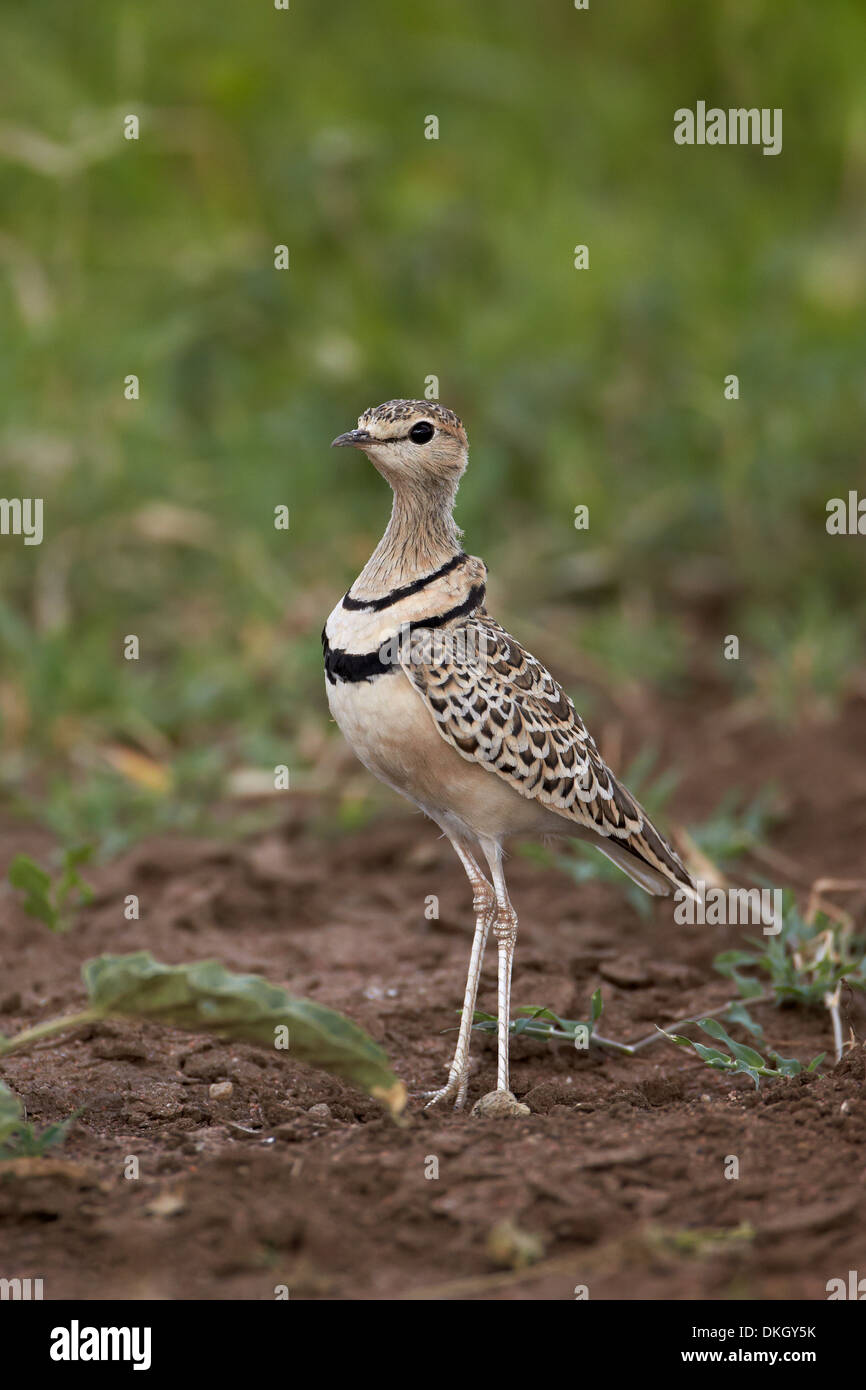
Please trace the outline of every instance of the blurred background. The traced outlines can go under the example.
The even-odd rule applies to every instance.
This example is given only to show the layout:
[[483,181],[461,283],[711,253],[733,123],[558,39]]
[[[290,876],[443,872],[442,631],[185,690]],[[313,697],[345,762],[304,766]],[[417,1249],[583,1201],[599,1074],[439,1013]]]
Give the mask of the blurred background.
[[[0,537],[0,775],[6,813],[38,820],[67,842],[92,837],[106,854],[152,829],[242,829],[271,811],[259,798],[284,762],[296,789],[335,789],[337,826],[363,821],[380,795],[364,775],[341,782],[344,752],[326,712],[319,635],[327,613],[364,563],[386,522],[391,496],[364,458],[328,448],[369,404],[423,394],[428,376],[468,428],[472,460],[457,503],[468,549],[489,561],[491,609],[562,676],[590,719],[641,697],[706,699],[791,729],[835,717],[846,698],[864,693],[864,538],[827,535],[826,501],[865,486],[866,336],[866,53],[861,5],[677,0],[574,9],[569,0],[433,0],[229,5],[45,0],[37,6],[3,5],[5,89],[0,127],[1,495],[45,498],[44,544]],[[673,111],[696,103],[784,109],[784,151],[675,146]],[[724,660],[725,635],[739,635],[740,660]],[[140,638],[140,660],[123,659],[126,635]],[[140,139],[122,138],[126,115],[139,116]],[[724,399],[725,376],[739,376],[740,400]],[[289,247],[290,269],[274,269],[274,246]],[[574,269],[575,245],[589,246],[589,270]],[[274,529],[276,506],[290,508],[290,530]],[[140,377],[140,399],[124,398],[127,375]],[[574,529],[577,505],[589,506],[589,530]],[[439,140],[424,139],[427,116],[439,118]]]

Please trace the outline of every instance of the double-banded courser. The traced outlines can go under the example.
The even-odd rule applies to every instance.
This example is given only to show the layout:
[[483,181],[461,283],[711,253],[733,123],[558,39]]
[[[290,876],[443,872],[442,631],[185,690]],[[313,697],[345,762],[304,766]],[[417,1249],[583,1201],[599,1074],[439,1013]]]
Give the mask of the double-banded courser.
[[[388,527],[366,566],[328,618],[322,635],[328,700],[334,718],[358,758],[376,776],[419,806],[443,830],[463,865],[473,890],[476,922],[458,1040],[446,1085],[431,1094],[430,1104],[451,1097],[462,1108],[467,1094],[470,1033],[484,949],[491,926],[498,945],[498,1091],[509,1095],[508,1041],[511,976],[518,921],[506,889],[503,843],[511,836],[568,835],[590,841],[651,895],[696,891],[687,871],[640,806],[606,766],[571,701],[541,663],[522,648],[485,610],[486,564],[464,553],[452,514],[459,480],[467,465],[468,441],[461,420],[448,409],[429,401],[395,400],[365,411],[355,429],[336,438],[332,445],[362,449],[393,489],[393,509]],[[492,884],[480,869],[476,856],[479,847],[488,865]]]

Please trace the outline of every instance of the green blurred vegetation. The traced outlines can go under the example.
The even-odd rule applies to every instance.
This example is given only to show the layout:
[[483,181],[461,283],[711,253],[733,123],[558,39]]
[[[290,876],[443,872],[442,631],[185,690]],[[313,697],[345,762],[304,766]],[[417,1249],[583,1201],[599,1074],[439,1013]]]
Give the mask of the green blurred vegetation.
[[[323,619],[377,541],[390,501],[363,457],[329,453],[329,440],[380,399],[422,395],[429,374],[467,424],[474,451],[457,510],[470,550],[489,559],[495,610],[531,642],[535,613],[549,611],[579,680],[582,652],[612,681],[688,682],[698,635],[717,678],[776,717],[793,720],[843,696],[863,665],[863,538],[826,535],[825,501],[864,487],[866,115],[864,20],[859,0],[777,5],[765,0],[600,4],[580,13],[565,0],[436,1],[411,7],[397,0],[227,4],[4,3],[5,107],[0,129],[1,494],[45,497],[44,544],[0,537],[0,709],[5,793],[17,810],[42,815],[70,841],[196,826],[225,793],[229,773],[287,763],[296,777],[322,765],[327,738],[318,641]],[[697,103],[784,108],[784,152],[674,145],[673,110]],[[740,634],[741,661],[722,660],[722,636]],[[123,660],[123,638],[139,635],[141,660]],[[573,269],[575,244],[589,244],[590,270]],[[590,530],[573,529],[576,504],[590,505]],[[138,142],[121,138],[127,113],[142,123]],[[140,376],[141,400],[123,399],[127,374]],[[740,401],[722,397],[727,374],[740,376]],[[272,526],[278,504],[292,511],[288,533]],[[274,270],[274,246],[285,243],[292,266]],[[424,140],[426,115],[439,116],[439,141]]]

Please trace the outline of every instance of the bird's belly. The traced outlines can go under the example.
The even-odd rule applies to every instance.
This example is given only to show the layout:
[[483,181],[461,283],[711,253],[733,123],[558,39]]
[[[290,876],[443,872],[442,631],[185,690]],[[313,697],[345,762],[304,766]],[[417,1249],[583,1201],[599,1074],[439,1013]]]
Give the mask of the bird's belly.
[[473,834],[495,838],[547,829],[550,818],[538,804],[524,798],[493,772],[465,759],[441,737],[425,705],[401,671],[366,682],[338,682],[327,687],[329,705],[335,721],[359,760],[378,778],[414,802],[445,827],[467,830]]
[[417,799],[438,779],[435,765],[438,760],[444,761],[443,754],[452,752],[439,736],[425,707],[400,671],[370,681],[338,682],[327,687],[329,707],[342,733],[358,758],[374,774],[405,794]]

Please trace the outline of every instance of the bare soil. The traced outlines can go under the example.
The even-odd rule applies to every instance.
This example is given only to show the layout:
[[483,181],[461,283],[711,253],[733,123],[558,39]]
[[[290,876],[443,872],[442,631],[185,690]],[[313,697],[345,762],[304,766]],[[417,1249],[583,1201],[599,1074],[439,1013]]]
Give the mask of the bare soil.
[[[296,1298],[407,1298],[571,1299],[580,1284],[596,1299],[825,1299],[828,1279],[866,1268],[866,1049],[859,1045],[821,1075],[753,1087],[747,1077],[729,1080],[664,1041],[632,1059],[524,1040],[513,1043],[513,1089],[533,1112],[525,1119],[489,1120],[410,1102],[407,1125],[397,1127],[371,1100],[341,1082],[264,1051],[151,1027],[110,1023],[3,1062],[2,1073],[40,1126],[80,1111],[69,1138],[50,1158],[0,1164],[2,1275],[43,1277],[46,1298],[271,1299],[280,1283]],[[279,830],[239,844],[166,839],[151,841],[89,875],[98,895],[70,933],[58,939],[3,898],[0,1028],[5,1034],[82,1005],[79,965],[90,956],[146,948],[170,963],[217,956],[231,969],[256,972],[349,1014],[385,1046],[412,1092],[441,1084],[453,1041],[472,927],[467,884],[447,843],[420,815],[396,814],[347,837],[323,834],[329,805],[302,800]],[[676,926],[666,901],[644,922],[613,885],[577,886],[564,875],[515,855],[509,881],[521,921],[513,999],[585,1018],[594,988],[604,988],[604,1033],[626,1041],[694,1011],[714,1011],[730,997],[730,986],[711,969],[714,954],[737,943],[731,928]],[[658,738],[689,771],[676,794],[673,815],[684,821],[707,815],[729,786],[755,791],[772,777],[785,798],[785,814],[770,843],[804,894],[813,878],[862,874],[866,805],[866,718],[855,700],[837,722],[792,733],[669,707]],[[826,1013],[760,1006],[769,1047],[806,1060],[832,1046]],[[0,834],[0,870],[19,849],[39,854],[49,843],[39,832],[7,825]],[[470,1101],[495,1086],[494,1040],[478,1035]],[[495,1009],[495,951],[489,952],[479,1006]],[[141,921],[124,920],[123,898],[140,895]],[[213,1100],[209,1086],[230,1080],[231,1097]],[[439,920],[425,918],[425,899],[439,897]],[[139,1158],[139,1179],[123,1176],[129,1155]],[[730,1155],[739,1159],[739,1179],[724,1176]],[[866,902],[847,898],[861,926]]]

